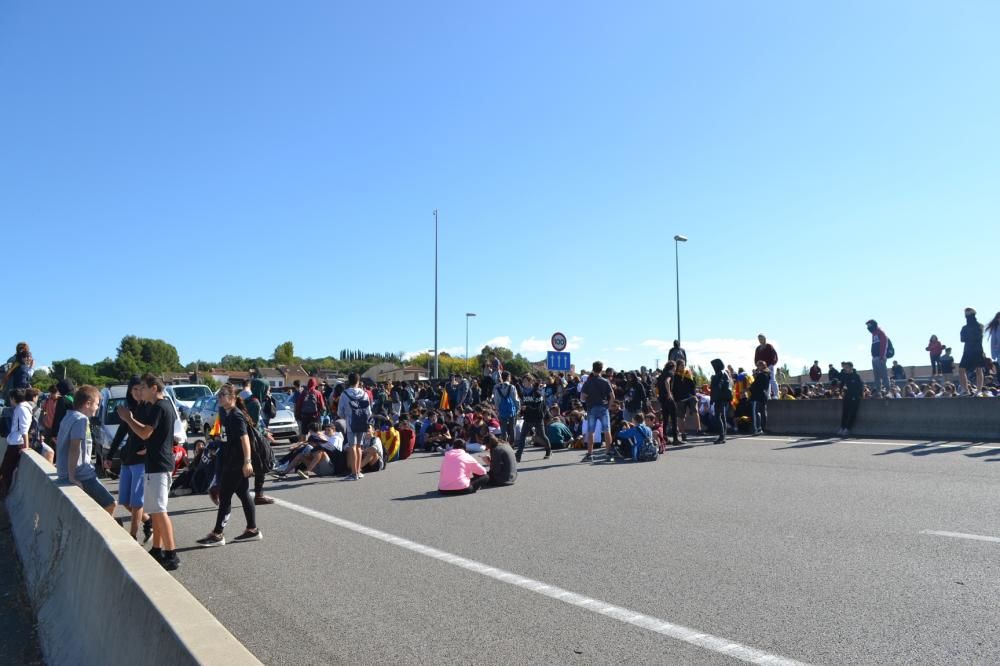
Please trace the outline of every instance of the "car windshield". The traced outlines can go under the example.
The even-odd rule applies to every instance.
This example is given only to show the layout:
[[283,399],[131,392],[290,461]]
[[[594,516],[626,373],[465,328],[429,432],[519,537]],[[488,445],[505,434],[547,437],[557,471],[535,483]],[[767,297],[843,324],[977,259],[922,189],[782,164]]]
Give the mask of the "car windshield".
[[290,408],[291,395],[283,392],[272,394],[275,400],[276,406],[280,409]]
[[122,398],[108,398],[105,408],[104,424],[110,426],[116,426],[122,424],[117,412],[118,407],[126,404],[126,400],[123,396]]
[[202,386],[183,386],[181,387],[174,387],[173,392],[177,400],[186,402],[193,401],[206,396],[211,395],[211,391],[208,387]]

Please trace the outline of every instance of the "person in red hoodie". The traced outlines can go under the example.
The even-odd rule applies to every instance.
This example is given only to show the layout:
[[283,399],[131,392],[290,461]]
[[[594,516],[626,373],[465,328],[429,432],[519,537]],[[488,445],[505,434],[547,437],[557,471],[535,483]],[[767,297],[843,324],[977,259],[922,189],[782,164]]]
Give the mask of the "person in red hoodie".
[[324,397],[318,389],[318,381],[311,376],[306,387],[297,397],[295,405],[295,418],[299,422],[301,441],[305,441],[308,436],[311,424],[319,422],[326,407]]

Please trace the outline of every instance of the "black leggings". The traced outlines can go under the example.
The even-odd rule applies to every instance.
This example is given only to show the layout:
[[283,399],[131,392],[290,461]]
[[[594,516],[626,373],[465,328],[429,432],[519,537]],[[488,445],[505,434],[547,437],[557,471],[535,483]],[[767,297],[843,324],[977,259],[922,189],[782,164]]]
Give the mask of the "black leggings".
[[525,444],[526,437],[529,431],[533,429],[534,434],[542,438],[547,454],[551,454],[551,444],[548,438],[543,422],[539,420],[526,420],[522,424],[516,452],[516,456],[519,461],[521,458]]
[[451,495],[470,494],[474,493],[479,489],[490,484],[488,475],[473,475],[470,481],[470,485],[467,489],[449,490],[439,490],[439,493],[443,495]]
[[217,535],[223,533],[223,522],[230,513],[232,504],[232,498],[234,494],[240,499],[245,517],[248,531],[256,529],[255,516],[255,507],[254,502],[249,493],[249,479],[243,476],[241,470],[225,471],[220,480],[219,497],[219,505],[217,515],[217,520],[214,531]]
[[[660,400],[662,413],[663,435],[665,440],[669,436],[676,440],[677,438],[677,404],[672,400]],[[667,428],[669,419],[670,425],[670,429]]]

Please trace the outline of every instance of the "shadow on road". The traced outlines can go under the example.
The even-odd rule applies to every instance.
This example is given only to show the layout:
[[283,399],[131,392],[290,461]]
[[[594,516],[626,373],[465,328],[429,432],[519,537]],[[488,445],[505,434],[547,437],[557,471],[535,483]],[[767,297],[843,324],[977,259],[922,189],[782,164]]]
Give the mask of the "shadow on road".
[[446,497],[438,493],[438,490],[432,490],[424,493],[408,496],[392,498],[392,501],[408,501],[419,500],[438,499],[442,499]]
[[808,438],[803,440],[798,440],[789,446],[773,448],[772,450],[780,450],[799,449],[830,445],[838,441],[840,441],[839,438]]

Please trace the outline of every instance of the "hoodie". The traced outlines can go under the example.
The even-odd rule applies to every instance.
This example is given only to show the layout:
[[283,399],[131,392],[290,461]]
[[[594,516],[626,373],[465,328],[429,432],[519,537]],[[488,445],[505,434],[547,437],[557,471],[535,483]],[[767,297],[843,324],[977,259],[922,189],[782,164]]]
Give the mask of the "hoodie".
[[712,403],[717,404],[727,404],[732,401],[732,379],[726,371],[724,363],[719,359],[712,359],[711,364],[715,372],[711,378],[710,393]]
[[52,433],[58,433],[61,423],[67,412],[73,405],[73,396],[76,389],[71,379],[62,379],[57,383],[57,387],[61,396],[56,406],[51,429]]
[[970,353],[982,355],[983,326],[977,320],[975,314],[966,315],[966,325],[960,330],[960,338],[964,345],[964,352],[963,356]]
[[[350,404],[351,400],[357,401],[362,398],[368,400],[367,394],[362,388],[352,386],[345,389],[340,397],[337,410],[337,416],[346,422],[349,431],[356,434],[360,431],[353,430],[351,425],[353,411]],[[367,416],[370,421],[372,414],[370,404],[367,410]]]
[[247,411],[255,425],[260,425],[260,416],[263,404],[266,398],[266,394],[269,387],[267,383],[263,380],[256,378],[251,381],[251,386],[250,390],[251,394],[250,398],[245,401]]
[[308,381],[306,388],[299,395],[296,400],[295,409],[295,415],[297,420],[302,421],[303,419],[302,407],[306,396],[311,393],[316,397],[317,412],[308,416],[317,420],[326,409],[325,401],[322,394],[318,389],[318,383],[316,379],[311,377]]

